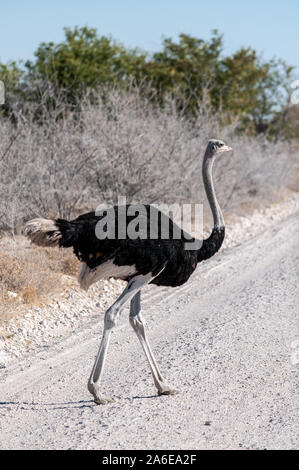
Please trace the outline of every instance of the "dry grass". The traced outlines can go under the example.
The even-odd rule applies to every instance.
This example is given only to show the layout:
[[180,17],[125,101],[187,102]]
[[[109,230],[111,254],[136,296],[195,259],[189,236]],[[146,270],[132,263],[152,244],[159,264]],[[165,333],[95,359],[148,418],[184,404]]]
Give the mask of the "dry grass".
[[12,316],[20,314],[29,306],[40,306],[57,292],[64,289],[63,275],[72,276],[75,280],[79,267],[79,263],[70,250],[49,249],[45,249],[31,245],[22,237],[18,236],[14,239],[7,237],[3,237],[0,241],[0,322],[8,319]]

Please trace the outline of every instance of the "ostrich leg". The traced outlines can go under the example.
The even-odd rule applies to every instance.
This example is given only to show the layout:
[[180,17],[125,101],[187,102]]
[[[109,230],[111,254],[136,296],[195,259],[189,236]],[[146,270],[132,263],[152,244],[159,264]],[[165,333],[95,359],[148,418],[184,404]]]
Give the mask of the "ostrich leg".
[[152,351],[145,332],[145,325],[140,313],[140,299],[141,295],[140,290],[134,295],[131,301],[130,315],[129,319],[131,325],[136,333],[144,351],[147,359],[148,360],[153,377],[155,386],[156,386],[159,395],[167,395],[179,393],[177,392],[179,391],[169,386],[165,380],[160,372],[155,358]]
[[106,311],[104,319],[104,330],[99,349],[88,383],[88,390],[94,397],[95,402],[98,404],[104,404],[115,401],[111,398],[103,395],[100,387],[100,383],[104,368],[105,361],[109,345],[111,332],[116,325],[118,321],[121,311],[125,305],[142,287],[150,282],[153,278],[152,274],[150,273],[146,275],[138,275],[131,279],[123,292],[113,305]]

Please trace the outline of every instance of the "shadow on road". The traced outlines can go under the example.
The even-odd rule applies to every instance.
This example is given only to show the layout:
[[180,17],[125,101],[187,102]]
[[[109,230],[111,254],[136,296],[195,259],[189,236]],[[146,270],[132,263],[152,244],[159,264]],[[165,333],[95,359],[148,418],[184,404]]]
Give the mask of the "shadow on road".
[[[92,400],[85,400],[73,401],[57,403],[32,402],[26,401],[6,401],[0,402],[0,409],[11,409],[12,407],[16,407],[16,409],[27,410],[50,410],[78,408],[91,408],[100,406]],[[137,395],[128,400],[147,399],[159,398],[159,395],[139,396]],[[114,405],[118,403],[115,401]]]
[[93,407],[97,406],[93,400],[82,400],[78,401],[71,402],[53,403],[46,403],[30,402],[26,401],[22,402],[6,401],[8,402],[0,402],[0,409],[10,409],[13,405],[17,407],[17,409],[28,410],[32,410],[36,409],[39,410],[46,409],[44,410],[55,409],[53,410],[59,409],[78,408]]

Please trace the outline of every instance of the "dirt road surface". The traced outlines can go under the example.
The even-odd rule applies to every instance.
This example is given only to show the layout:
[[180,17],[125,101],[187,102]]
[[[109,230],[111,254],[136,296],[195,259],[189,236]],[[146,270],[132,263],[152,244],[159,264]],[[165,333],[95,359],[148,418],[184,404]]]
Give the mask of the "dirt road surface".
[[103,380],[103,391],[116,397],[117,403],[104,406],[94,405],[85,385],[99,344],[103,320],[102,315],[93,319],[75,334],[9,366],[0,372],[0,449],[283,449],[298,448],[298,400],[296,396],[296,375],[298,364],[299,334],[296,319],[298,310],[299,218],[297,213],[278,225],[246,243],[222,252],[199,267],[187,284],[177,289],[162,289],[152,286],[143,295],[143,313],[148,323],[149,337],[161,368],[170,383],[181,390],[179,395],[157,397],[150,373],[139,343],[128,322],[128,309],[123,312],[120,324],[113,335]]

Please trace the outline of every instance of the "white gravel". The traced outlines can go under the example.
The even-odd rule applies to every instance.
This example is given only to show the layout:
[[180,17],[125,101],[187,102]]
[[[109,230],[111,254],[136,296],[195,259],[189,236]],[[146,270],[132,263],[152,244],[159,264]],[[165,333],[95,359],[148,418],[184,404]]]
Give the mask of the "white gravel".
[[[0,368],[4,368],[14,359],[31,353],[38,348],[46,348],[53,342],[58,341],[66,335],[77,330],[93,316],[101,315],[123,290],[125,284],[121,281],[112,279],[101,282],[92,287],[87,293],[80,290],[76,282],[68,276],[62,276],[62,282],[66,282],[68,286],[63,293],[43,307],[30,307],[24,316],[10,319],[0,333]],[[294,195],[283,202],[271,205],[261,210],[257,210],[249,217],[236,217],[226,220],[226,236],[222,250],[241,244],[264,231],[298,210],[299,206],[299,195]],[[12,292],[12,296],[17,295]]]

